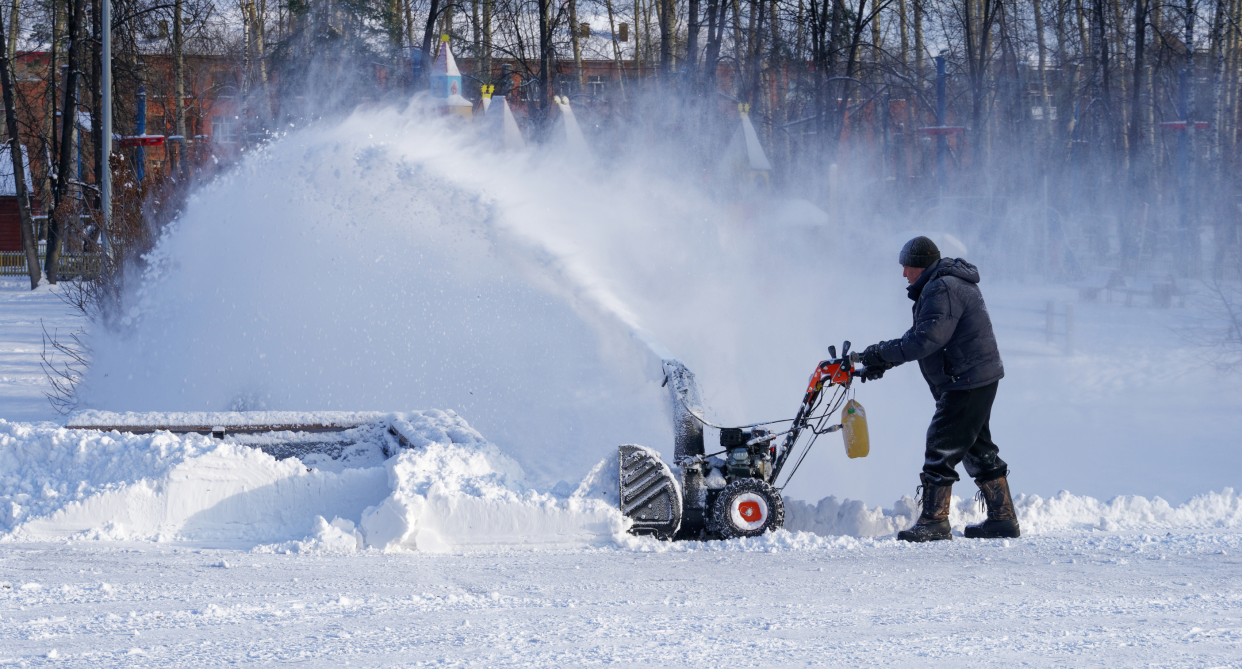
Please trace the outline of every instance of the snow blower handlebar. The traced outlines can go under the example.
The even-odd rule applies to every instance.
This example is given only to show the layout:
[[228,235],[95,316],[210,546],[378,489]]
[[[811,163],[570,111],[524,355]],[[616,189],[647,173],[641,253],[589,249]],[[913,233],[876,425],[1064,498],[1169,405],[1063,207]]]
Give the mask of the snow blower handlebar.
[[804,396],[803,405],[813,404],[818,395],[825,386],[840,385],[849,386],[853,378],[862,374],[855,369],[855,364],[860,361],[860,356],[856,353],[849,352],[850,341],[846,341],[843,345],[843,350],[841,358],[835,358],[835,347],[830,347],[829,351],[833,358],[821,362],[811,376]]
[[862,376],[865,368],[855,367],[861,360],[860,354],[850,351],[851,344],[848,340],[843,342],[841,356],[837,358],[835,346],[829,346],[830,359],[820,362],[811,376],[801,405],[790,428],[786,433],[786,438],[776,458],[769,482],[774,485],[782,469],[792,452],[794,446],[803,430],[807,428],[824,388],[839,385],[848,388],[854,378]]

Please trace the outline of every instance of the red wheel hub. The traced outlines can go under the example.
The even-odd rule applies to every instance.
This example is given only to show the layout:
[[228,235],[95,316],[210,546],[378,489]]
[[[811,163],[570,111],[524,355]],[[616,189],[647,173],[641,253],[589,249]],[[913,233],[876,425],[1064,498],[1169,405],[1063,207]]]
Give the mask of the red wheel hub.
[[738,506],[738,512],[747,522],[755,522],[762,520],[762,511],[759,504],[755,501],[748,500],[741,502]]

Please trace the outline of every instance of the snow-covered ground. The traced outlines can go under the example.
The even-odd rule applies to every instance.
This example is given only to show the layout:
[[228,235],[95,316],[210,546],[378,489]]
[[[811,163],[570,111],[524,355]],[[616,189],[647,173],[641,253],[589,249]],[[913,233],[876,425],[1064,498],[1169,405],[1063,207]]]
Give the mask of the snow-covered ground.
[[0,549],[0,662],[20,666],[204,666],[299,663],[309,666],[645,666],[1242,667],[1242,537],[1235,533],[1126,533],[1059,533],[1004,542],[958,540],[930,545],[785,534],[759,541],[591,549],[454,554],[271,554],[214,544],[99,543],[5,544]]
[[[85,318],[59,298],[56,288],[44,282],[36,291],[29,290],[29,280],[24,277],[0,277],[0,417],[12,421],[33,421],[54,420],[60,417],[52,408],[44,394],[50,390],[45,373],[40,367],[44,327],[49,334],[68,335],[81,329]],[[55,353],[49,345],[49,353]]]
[[[1063,493],[1053,497],[1021,496],[1016,504],[1026,534],[1020,539],[908,545],[890,535],[911,522],[908,496],[887,510],[828,498],[813,506],[789,499],[788,529],[747,541],[667,543],[628,536],[616,507],[616,462],[602,461],[579,485],[542,493],[525,487],[520,467],[452,413],[428,412],[363,416],[378,421],[328,438],[106,433],[0,420],[0,664],[77,666],[195,666],[297,662],[317,666],[553,666],[852,665],[885,666],[1240,666],[1242,638],[1242,499],[1232,492],[1203,495],[1177,506],[1132,496],[1101,501]],[[311,454],[279,461],[261,450],[277,440],[320,448],[326,438],[337,459]],[[977,504],[958,498],[951,519],[957,528],[981,517]],[[109,425],[133,418],[95,413],[86,417]]]

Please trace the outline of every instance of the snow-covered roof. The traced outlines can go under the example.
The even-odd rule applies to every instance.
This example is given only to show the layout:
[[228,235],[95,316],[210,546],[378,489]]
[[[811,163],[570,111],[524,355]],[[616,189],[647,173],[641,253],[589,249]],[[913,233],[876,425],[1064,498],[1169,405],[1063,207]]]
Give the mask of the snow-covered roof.
[[[492,104],[487,108],[486,115],[487,121],[494,128],[498,128],[503,142],[504,148],[512,150],[518,150],[526,148],[522,134],[505,96],[492,96]],[[496,111],[492,111],[491,107],[496,107]]]
[[432,68],[432,75],[446,76],[453,77],[453,76],[460,77],[461,75],[452,53],[447,39],[442,39],[440,48],[438,52]]
[[743,134],[750,170],[771,171],[772,167],[760,143],[754,127],[747,114],[743,113],[741,117],[741,130]]
[[[17,195],[12,163],[9,151],[9,143],[0,143],[0,196],[7,196],[11,197]],[[21,147],[24,166],[24,174],[27,192],[30,193],[32,182],[28,154],[26,147]]]
[[474,104],[462,96],[462,78],[449,46],[448,36],[444,35],[434,63],[430,77],[430,87],[432,96],[441,100],[442,105],[450,107],[463,107],[472,108]]

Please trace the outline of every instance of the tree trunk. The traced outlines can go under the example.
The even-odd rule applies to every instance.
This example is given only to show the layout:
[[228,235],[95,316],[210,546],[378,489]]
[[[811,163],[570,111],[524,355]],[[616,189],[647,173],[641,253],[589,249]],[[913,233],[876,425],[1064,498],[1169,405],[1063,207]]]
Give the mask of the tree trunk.
[[779,0],[769,0],[768,6],[770,10],[769,19],[769,26],[771,39],[769,67],[771,68],[774,77],[780,77],[781,54],[780,29],[778,6]]
[[750,17],[751,48],[748,60],[750,69],[747,95],[741,98],[755,105],[758,96],[758,105],[762,108],[764,104],[763,96],[759,95],[760,89],[760,76],[762,68],[762,58],[764,37],[765,33],[763,24],[765,15],[764,11],[763,0],[751,0]]
[[172,39],[174,80],[174,111],[175,133],[181,138],[177,141],[176,164],[177,171],[183,179],[188,179],[190,168],[188,164],[185,111],[184,62],[182,24],[183,0],[174,0],[174,14]]
[[1056,157],[1054,152],[1056,147],[1060,146],[1060,138],[1058,132],[1072,115],[1068,112],[1072,105],[1072,94],[1070,94],[1070,77],[1066,77],[1066,71],[1070,70],[1066,49],[1069,34],[1066,25],[1068,0],[1057,0],[1057,9],[1054,13],[1053,29],[1055,33],[1057,46],[1054,55],[1054,66],[1061,71],[1058,84],[1055,88],[1051,102],[1058,112],[1058,117],[1056,121],[1049,119],[1051,141],[1049,155],[1050,161]]
[[[1108,0],[1111,4],[1114,20],[1113,43],[1113,59],[1116,65],[1117,83],[1119,90],[1118,100],[1124,101],[1127,97],[1128,91],[1126,72],[1127,65],[1125,49],[1126,40],[1124,19],[1121,0]],[[1114,123],[1114,130],[1115,140],[1122,149],[1120,153],[1122,164],[1121,169],[1128,170],[1128,162],[1129,158],[1128,145],[1129,138],[1126,130],[1129,111],[1123,101],[1117,105],[1117,119]]]
[[907,24],[907,4],[906,0],[899,0],[898,10],[899,16],[899,34],[900,42],[899,63],[904,71],[908,64],[908,52],[909,48]]
[[1033,0],[1033,8],[1035,24],[1038,61],[1038,68],[1040,99],[1040,105],[1044,127],[1043,135],[1050,136],[1052,127],[1051,112],[1048,102],[1048,93],[1046,71],[1046,49],[1044,37],[1044,23],[1041,0]]
[[539,123],[545,122],[547,118],[547,104],[552,87],[550,61],[551,41],[552,37],[549,22],[549,14],[551,6],[551,0],[538,0],[540,44],[539,61],[540,65],[539,76],[540,87],[539,96],[536,106],[540,114]]
[[745,54],[740,54],[739,61],[742,68],[742,80],[739,85],[739,98],[749,103],[753,103],[752,97],[755,88],[751,85],[753,72],[757,72],[758,68],[756,61],[758,49],[756,48],[758,37],[756,22],[756,15],[760,13],[757,7],[758,0],[749,0],[745,47]]
[[419,62],[418,79],[414,86],[416,90],[425,89],[429,84],[429,74],[432,64],[431,60],[433,56],[432,49],[432,39],[435,34],[436,22],[439,10],[439,0],[430,0],[427,20],[425,26]]
[[44,171],[42,188],[45,219],[42,230],[38,232],[38,238],[45,240],[50,232],[50,223],[54,214],[55,204],[54,193],[58,177],[56,173],[57,161],[59,154],[59,129],[56,123],[58,112],[58,83],[60,52],[59,43],[63,36],[63,3],[53,1],[52,6],[52,19],[49,63],[46,90],[47,115],[45,121],[44,144],[43,148],[46,167]]
[[[92,14],[92,30],[91,49],[92,71],[90,84],[91,96],[90,116],[91,120],[92,165],[95,183],[101,183],[103,171],[102,112],[102,35],[101,8],[99,0],[91,0]],[[99,192],[94,192],[92,198],[92,208],[98,210],[102,203]]]
[[[652,37],[653,32],[652,27],[652,19],[653,3],[658,3],[662,0],[646,0],[642,3],[644,16],[645,42],[648,48],[647,61],[649,62],[651,74],[657,79],[663,74],[661,67],[657,61],[659,53],[659,48],[652,46],[656,44]],[[659,15],[657,11],[656,23],[656,27],[659,28]]]
[[634,59],[636,75],[635,74],[636,81],[641,80],[643,76],[643,72],[641,50],[641,20],[642,14],[640,4],[640,0],[634,0],[633,7],[634,24],[632,30],[634,42]]
[[49,232],[46,252],[45,269],[49,283],[57,284],[58,264],[62,232],[58,220],[61,209],[66,204],[72,179],[71,163],[75,146],[73,139],[76,128],[77,90],[79,75],[82,32],[81,28],[84,0],[74,0],[68,24],[69,44],[67,50],[65,84],[60,151],[55,194],[56,211],[58,215],[49,219]]
[[672,50],[674,25],[673,24],[673,14],[674,0],[655,0],[659,3],[657,7],[660,32],[660,64],[661,74],[667,78],[671,73],[673,68],[673,55]]
[[918,82],[918,86],[921,88],[923,84],[924,74],[924,54],[925,50],[923,36],[923,13],[922,0],[914,0],[915,59],[916,63],[916,78]]
[[[1229,46],[1227,50],[1227,62],[1226,107],[1228,114],[1226,121],[1226,154],[1230,162],[1224,169],[1230,171],[1237,162],[1236,150],[1237,146],[1239,69],[1242,65],[1242,38],[1237,29],[1229,29]],[[1229,10],[1230,26],[1242,25],[1242,0],[1232,0]]]
[[10,63],[15,63],[16,55],[16,45],[19,36],[20,14],[20,0],[12,0],[11,7],[7,52]]
[[871,22],[871,30],[872,62],[876,64],[876,76],[879,77],[879,70],[878,66],[881,62],[882,58],[882,54],[881,43],[882,39],[880,22],[879,17],[880,6],[878,2],[872,2],[875,7],[874,11],[876,15]]
[[[839,146],[844,130],[844,124],[846,119],[852,80],[855,74],[862,34],[867,25],[866,10],[867,0],[859,0],[859,4],[851,32],[851,39],[847,59],[847,65],[840,95],[837,102],[836,123],[833,134],[834,140],[834,151]],[[880,0],[874,0],[877,4]]]
[[1224,0],[1216,0],[1212,39],[1214,47],[1213,78],[1213,119],[1212,123],[1210,165],[1212,172],[1209,182],[1212,194],[1211,200],[1221,203],[1220,214],[1213,216],[1216,245],[1212,270],[1213,278],[1219,279],[1223,277],[1225,259],[1227,220],[1234,218],[1227,213],[1230,208],[1236,210],[1236,205],[1229,207],[1231,198],[1222,197],[1221,193],[1226,192],[1223,167],[1225,162],[1221,153],[1224,146],[1224,127],[1223,93],[1225,58],[1223,39],[1224,19],[1228,8]]
[[411,4],[411,0],[401,0],[402,8],[404,15],[406,37],[400,46],[403,47],[407,46],[412,50],[415,45],[414,39],[415,39],[413,15]]
[[701,0],[689,0],[688,5],[687,45],[685,71],[692,80],[691,90],[697,92],[697,86],[693,86],[693,81],[696,77],[699,45],[700,21],[699,22]]
[[716,87],[716,73],[723,31],[724,18],[727,13],[728,5],[722,0],[708,0],[707,20],[708,24],[708,35],[703,66],[702,87],[706,94],[714,94]]
[[[270,98],[267,92],[268,83],[265,56],[265,48],[264,37],[266,13],[265,6],[261,7],[255,1],[251,0],[249,5],[251,13],[251,22],[254,44],[254,57],[258,72],[259,89],[265,101],[260,107],[261,117],[265,119],[269,117],[271,110],[267,102]],[[400,23],[397,19],[398,33],[398,42],[400,38],[399,31]]]
[[609,23],[609,27],[611,36],[611,41],[613,48],[615,65],[617,72],[617,80],[622,100],[625,101],[625,95],[623,65],[620,46],[617,39],[616,30],[612,0],[605,0]]
[[1142,129],[1142,99],[1146,33],[1150,0],[1134,0],[1134,57],[1132,71],[1133,81],[1130,93],[1131,111],[1130,115],[1128,147],[1130,155],[1130,182],[1137,192],[1144,192],[1145,185],[1140,175],[1147,167],[1143,164]]
[[1077,20],[1077,24],[1080,40],[1080,49],[1084,59],[1086,58],[1087,54],[1093,53],[1088,33],[1085,22],[1085,14],[1083,4],[1083,0],[1074,0],[1074,7]]
[[1201,252],[1196,228],[1197,218],[1196,212],[1197,198],[1192,191],[1196,183],[1197,139],[1194,124],[1198,116],[1195,88],[1196,70],[1194,43],[1194,30],[1196,14],[1195,0],[1186,0],[1184,11],[1184,43],[1187,47],[1187,58],[1186,71],[1182,83],[1185,102],[1183,118],[1187,123],[1184,132],[1185,142],[1185,162],[1181,177],[1180,235],[1183,249],[1183,270],[1193,277],[1198,276]]
[[[479,59],[481,48],[480,0],[470,0],[471,12],[472,44],[472,53],[475,59],[475,68],[478,68]],[[574,17],[573,25],[576,31],[576,1],[571,1],[571,13]],[[577,43],[577,36],[575,32],[574,36],[575,48]]]
[[1227,8],[1225,0],[1216,0],[1211,41],[1212,45],[1213,89],[1213,110],[1212,131],[1210,136],[1211,146],[1210,154],[1213,168],[1212,183],[1220,186],[1220,177],[1221,153],[1224,143],[1224,115],[1223,111],[1224,86],[1225,48],[1223,43],[1224,33],[1224,21]]
[[482,76],[480,77],[483,81],[491,83],[492,79],[492,8],[493,0],[482,0],[483,5],[482,10],[483,17],[482,21],[483,61]]
[[238,139],[243,147],[247,145],[250,131],[249,96],[251,82],[252,60],[251,56],[252,46],[252,29],[251,14],[249,10],[250,0],[245,0],[242,4],[242,26],[243,44],[241,78],[241,88],[240,99],[242,112],[241,117],[242,137]]
[[735,56],[739,71],[746,59],[745,54],[747,47],[742,33],[740,3],[739,0],[731,0],[733,16],[732,22],[735,42]]
[[795,36],[793,58],[795,62],[804,62],[806,57],[805,38],[804,28],[806,23],[804,0],[798,0]]
[[[22,156],[17,117],[15,107],[14,87],[12,74],[13,62],[10,58],[12,43],[4,44],[3,30],[0,30],[0,56],[3,60],[0,64],[0,94],[4,103],[5,119],[11,161],[18,204],[21,235],[32,290],[38,287],[41,278],[35,233],[25,178],[25,167]],[[16,25],[17,18],[15,14],[11,20]]]
[[580,27],[576,10],[577,6],[576,0],[569,0],[570,24],[570,29],[572,46],[575,68],[575,79],[578,92],[581,92],[585,86],[580,44]]
[[1112,167],[1116,154],[1115,150],[1114,113],[1111,97],[1110,55],[1105,8],[1105,0],[1094,0],[1093,18],[1096,23],[1096,33],[1097,71],[1095,79],[1099,87],[1099,94],[1103,105],[1105,165],[1107,169]]
[[[844,0],[831,0],[833,5],[832,15],[828,25],[829,35],[825,54],[824,73],[826,80],[835,77],[835,66],[837,54],[840,48],[840,38],[844,20]],[[831,115],[828,111],[840,100],[832,98],[833,92],[836,88],[843,88],[844,82],[841,87],[834,87],[831,82],[826,82],[824,88],[824,105],[821,109],[822,128],[821,133],[826,139],[833,136],[831,147],[824,148],[834,150],[840,134],[829,132],[836,119],[835,109]]]

